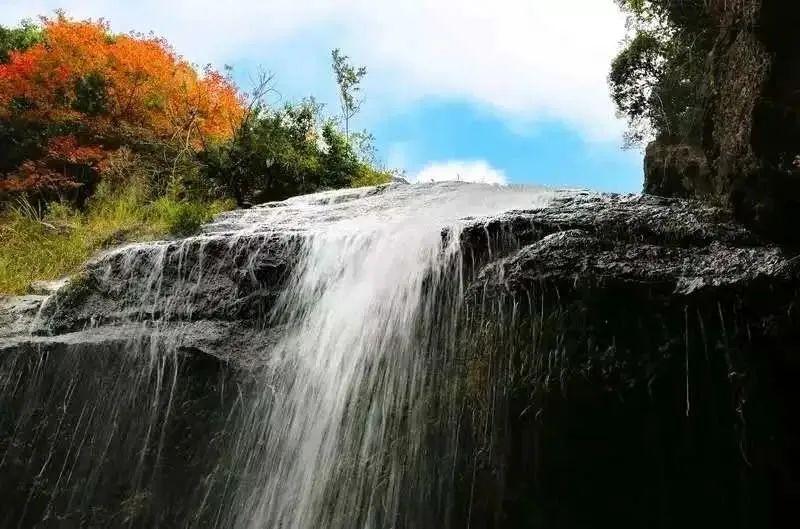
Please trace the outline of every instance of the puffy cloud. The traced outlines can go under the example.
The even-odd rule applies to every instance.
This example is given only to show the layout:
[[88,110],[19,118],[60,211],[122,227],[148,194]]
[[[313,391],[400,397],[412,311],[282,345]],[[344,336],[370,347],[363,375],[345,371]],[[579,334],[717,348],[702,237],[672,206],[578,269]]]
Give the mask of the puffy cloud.
[[464,161],[460,159],[442,162],[435,162],[428,165],[418,172],[412,180],[416,182],[447,181],[458,181],[505,185],[507,181],[506,175],[502,171],[491,166],[488,162],[481,160]]
[[381,69],[387,85],[396,93],[404,93],[408,98],[431,97],[467,100],[502,115],[512,123],[556,120],[565,122],[593,140],[616,138],[622,128],[610,101],[606,82],[609,65],[624,34],[624,18],[611,0],[572,0],[568,2],[554,2],[550,0],[438,0],[408,0],[401,2],[381,3],[381,10],[362,8],[360,16],[365,18],[351,38],[353,52],[367,64]]
[[[327,56],[328,46],[340,46],[359,63],[368,64],[371,101],[379,100],[382,106],[411,104],[426,98],[466,101],[502,115],[513,126],[545,120],[563,121],[591,139],[615,139],[622,129],[607,94],[606,79],[608,66],[624,33],[624,18],[611,0],[572,0],[566,3],[549,0],[325,0],[172,0],[166,4],[161,0],[29,0],[0,0],[0,24],[63,8],[76,17],[107,17],[117,30],[152,30],[169,38],[180,52],[199,64],[212,61],[218,64],[242,61],[252,64],[291,64],[299,42],[315,41],[320,46],[315,52]],[[325,57],[317,64],[329,78]],[[298,57],[293,62],[301,68],[308,57]],[[293,76],[293,72],[279,71],[281,77]]]

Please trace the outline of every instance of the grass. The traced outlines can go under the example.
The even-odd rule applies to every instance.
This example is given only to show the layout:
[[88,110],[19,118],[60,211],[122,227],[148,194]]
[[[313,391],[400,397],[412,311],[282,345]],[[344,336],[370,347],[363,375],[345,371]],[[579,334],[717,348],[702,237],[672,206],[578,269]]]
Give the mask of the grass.
[[[25,200],[0,211],[0,294],[25,294],[33,282],[56,279],[76,273],[91,256],[100,250],[127,242],[149,240],[171,236],[185,236],[197,232],[202,224],[211,220],[213,216],[235,206],[231,201],[198,202],[178,199],[169,195],[150,200],[146,186],[126,183],[122,191],[111,186],[100,185],[85,211],[78,211],[59,203],[51,203],[45,212],[38,210]],[[353,179],[353,187],[382,184],[391,181],[391,173],[363,165]]]
[[379,185],[391,182],[392,176],[390,172],[381,170],[377,170],[367,165],[361,164],[357,172],[353,177],[351,183],[351,187],[358,188],[356,187],[372,186]]
[[33,281],[51,280],[75,273],[93,254],[102,249],[126,242],[157,239],[172,235],[188,235],[195,232],[215,215],[234,206],[228,201],[194,202],[165,197],[152,201],[146,200],[146,194],[140,187],[132,186],[122,192],[99,189],[85,211],[81,212],[57,203],[51,204],[46,213],[39,211],[23,200],[0,215],[0,294],[24,294]]

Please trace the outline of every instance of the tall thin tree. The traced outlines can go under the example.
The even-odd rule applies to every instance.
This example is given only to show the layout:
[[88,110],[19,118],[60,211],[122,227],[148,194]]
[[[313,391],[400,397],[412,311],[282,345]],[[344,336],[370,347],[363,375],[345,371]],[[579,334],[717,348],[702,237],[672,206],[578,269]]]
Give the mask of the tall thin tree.
[[332,68],[335,75],[337,84],[339,88],[339,93],[342,116],[345,129],[345,136],[348,142],[350,138],[349,131],[349,127],[350,121],[359,111],[363,102],[363,98],[359,96],[361,91],[360,84],[367,71],[366,67],[362,66],[355,67],[351,64],[350,59],[347,55],[343,55],[340,49],[337,48],[332,51]]

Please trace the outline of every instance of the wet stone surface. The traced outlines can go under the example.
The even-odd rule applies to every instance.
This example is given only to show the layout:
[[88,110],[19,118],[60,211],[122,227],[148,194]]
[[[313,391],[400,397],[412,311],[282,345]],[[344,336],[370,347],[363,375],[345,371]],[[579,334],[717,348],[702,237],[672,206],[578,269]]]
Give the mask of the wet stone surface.
[[[718,209],[690,201],[635,195],[604,195],[577,191],[545,192],[534,201],[510,191],[506,213],[481,213],[456,223],[442,221],[443,244],[458,236],[465,294],[462,340],[467,394],[458,429],[459,444],[451,526],[500,527],[712,527],[776,527],[798,499],[798,459],[791,450],[800,440],[790,403],[798,399],[800,328],[797,312],[799,261],[792,250],[766,243]],[[413,223],[420,213],[406,204],[434,204],[453,187],[393,186],[366,191],[338,192],[225,214],[199,236],[181,240],[133,245],[101,255],[56,292],[0,300],[0,431],[0,497],[15,498],[7,519],[22,527],[36,527],[45,518],[54,527],[96,527],[213,526],[225,501],[226,446],[252,374],[271,362],[264,354],[282,334],[282,315],[272,312],[306,253],[304,241],[329,234],[332,222],[348,237],[356,214],[372,229],[388,222]],[[75,479],[59,478],[64,468],[74,472]]]

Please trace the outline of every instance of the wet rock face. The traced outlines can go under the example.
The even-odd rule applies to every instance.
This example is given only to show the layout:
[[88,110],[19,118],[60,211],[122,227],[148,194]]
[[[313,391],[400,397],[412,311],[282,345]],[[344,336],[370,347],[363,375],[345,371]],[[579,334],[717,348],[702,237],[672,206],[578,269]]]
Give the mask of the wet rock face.
[[[724,210],[690,201],[649,196],[560,193],[549,207],[474,220],[461,232],[466,296],[463,339],[465,393],[451,519],[452,527],[540,528],[629,527],[785,527],[798,501],[800,427],[792,404],[800,398],[800,320],[795,304],[800,280],[795,254],[765,241],[733,220]],[[0,517],[1,527],[117,527],[213,527],[237,477],[225,474],[231,429],[266,344],[279,332],[266,317],[298,255],[295,239],[254,234],[235,239],[211,233],[210,237],[152,245],[100,259],[53,297],[33,296],[0,303],[0,498],[12,498]]]
[[564,198],[554,209],[511,214],[502,226],[526,244],[484,268],[471,288],[470,301],[479,321],[496,323],[475,336],[477,363],[487,374],[475,400],[495,402],[490,441],[492,452],[479,464],[488,488],[479,495],[485,503],[472,511],[489,527],[789,527],[799,498],[800,459],[794,449],[800,438],[791,403],[800,396],[795,379],[800,373],[800,319],[795,308],[800,282],[793,254],[761,241],[720,210],[677,200],[586,195]]
[[224,321],[239,320],[256,321],[263,316],[280,290],[288,269],[297,254],[297,246],[290,236],[256,234],[243,238],[210,237],[135,246],[126,251],[116,251],[89,264],[79,276],[47,302],[40,319],[45,327],[38,333],[62,333],[81,329],[89,325],[112,324],[116,322],[153,320],[182,322],[204,320]]
[[800,241],[796,228],[800,207],[800,87],[800,42],[795,33],[800,23],[800,3],[781,0],[716,0],[707,4],[720,31],[707,61],[702,146],[679,145],[657,142],[648,148],[645,160],[645,192],[662,195],[712,199],[733,211],[736,217],[769,238],[795,244]]
[[0,299],[0,514],[0,528],[213,527],[238,478],[229,472],[235,425],[241,420],[243,394],[248,394],[253,373],[263,366],[263,350],[273,338],[266,316],[297,253],[292,236],[254,235],[236,238],[219,235],[140,245],[100,256],[56,293]]
[[[736,222],[721,209],[693,202],[642,195],[617,196],[586,193],[558,198],[552,207],[532,212],[517,212],[488,224],[488,233],[503,234],[504,230],[523,244],[519,250],[487,267],[479,281],[484,286],[494,284],[512,290],[520,285],[551,279],[578,287],[585,283],[602,286],[611,283],[662,289],[674,297],[714,288],[730,287],[738,289],[765,279],[775,281],[793,279],[791,254],[781,247],[763,242]],[[479,247],[483,243],[480,230],[466,232],[469,244]]]
[[90,342],[78,343],[52,343],[22,344],[13,349],[0,350],[0,500],[1,507],[0,528],[27,528],[192,527],[210,523],[219,508],[218,484],[211,478],[227,447],[230,422],[237,412],[237,389],[230,368],[210,356],[194,354],[160,354],[153,348],[151,356],[126,356],[120,344]]
[[0,298],[0,343],[7,342],[14,338],[24,336],[29,332],[30,327],[46,297],[41,295],[24,296],[5,298]]
[[672,145],[653,142],[647,146],[644,161],[644,192],[653,195],[669,197],[696,198],[704,197],[713,198],[714,193],[713,182],[705,154],[701,148],[684,144]]
[[796,29],[800,23],[800,6],[796,3],[777,0],[751,1],[742,2],[716,2],[716,9],[721,31],[709,60],[714,89],[709,98],[711,111],[707,118],[706,150],[719,183],[718,188],[739,218],[780,239],[798,242],[795,227],[798,217],[800,175],[795,160],[800,151],[800,78],[796,72],[800,63],[800,40],[796,36]]
[[0,351],[17,349],[22,346],[52,348],[91,345],[95,348],[108,348],[116,350],[166,347],[176,351],[193,351],[254,369],[262,362],[263,347],[275,338],[268,321],[271,306],[282,290],[287,274],[298,254],[297,240],[290,234],[285,236],[255,234],[250,237],[232,239],[220,236],[139,245],[102,256],[87,264],[83,271],[51,296],[33,295],[0,300]]

